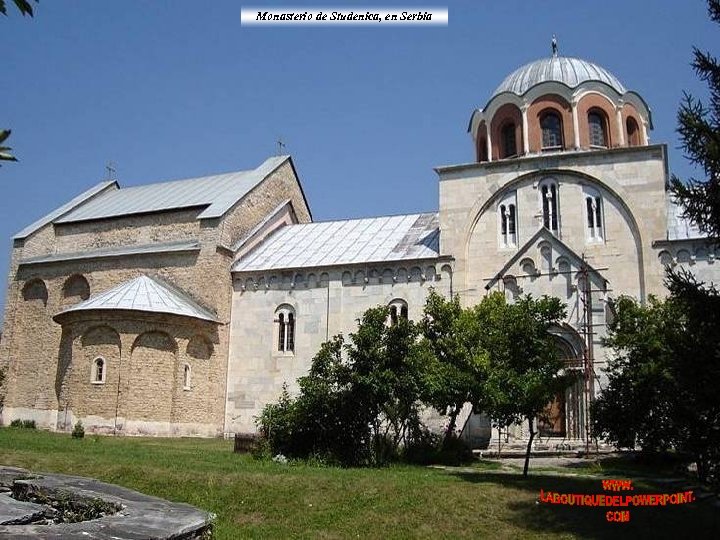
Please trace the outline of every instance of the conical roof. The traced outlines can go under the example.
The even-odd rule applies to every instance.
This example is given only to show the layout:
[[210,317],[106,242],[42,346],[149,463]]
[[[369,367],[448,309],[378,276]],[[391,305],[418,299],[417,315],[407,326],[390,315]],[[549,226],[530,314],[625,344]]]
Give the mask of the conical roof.
[[59,313],[55,317],[71,312],[97,310],[124,310],[183,316],[214,322],[218,322],[217,318],[209,311],[196,303],[184,292],[154,278],[145,275],[141,275],[94,297],[68,308]]

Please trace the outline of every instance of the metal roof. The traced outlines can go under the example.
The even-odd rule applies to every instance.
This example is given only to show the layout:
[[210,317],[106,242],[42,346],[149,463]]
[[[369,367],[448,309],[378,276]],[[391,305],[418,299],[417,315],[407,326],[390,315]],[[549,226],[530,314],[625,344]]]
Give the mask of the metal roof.
[[548,58],[543,58],[527,64],[519,68],[509,75],[498,87],[493,94],[494,96],[504,92],[511,92],[519,96],[523,95],[532,87],[543,82],[553,81],[562,83],[569,87],[574,88],[586,81],[600,81],[615,89],[620,94],[625,94],[627,90],[623,84],[611,73],[603,67],[588,61],[571,57],[556,56]]
[[225,214],[230,208],[268,175],[287,160],[290,156],[276,156],[268,159],[256,169],[202,177],[118,189],[101,195],[83,204],[56,220],[55,223],[67,223],[108,218],[135,214],[194,207],[207,207],[198,215],[198,219],[217,218]]
[[706,238],[708,235],[702,234],[696,224],[683,216],[683,208],[673,197],[668,194],[667,199],[667,240],[678,240]]
[[418,214],[289,225],[278,230],[255,249],[234,264],[232,270],[239,272],[289,268],[318,267],[376,262],[437,258],[439,254],[439,222],[437,213]]
[[99,183],[43,217],[29,225],[17,233],[13,238],[16,240],[24,239],[42,227],[50,223],[84,202],[113,185],[117,187],[116,181],[105,181]]
[[198,251],[200,247],[199,241],[187,241],[124,246],[119,248],[110,248],[80,252],[64,253],[42,256],[33,257],[19,260],[19,265],[25,265],[42,264],[67,261],[72,260],[81,260],[113,257],[154,253],[160,253]]
[[97,310],[125,310],[184,316],[214,322],[219,322],[213,314],[193,301],[186,293],[159,280],[145,275],[141,275],[130,281],[125,282],[101,294],[66,309],[57,314],[54,318],[70,312]]

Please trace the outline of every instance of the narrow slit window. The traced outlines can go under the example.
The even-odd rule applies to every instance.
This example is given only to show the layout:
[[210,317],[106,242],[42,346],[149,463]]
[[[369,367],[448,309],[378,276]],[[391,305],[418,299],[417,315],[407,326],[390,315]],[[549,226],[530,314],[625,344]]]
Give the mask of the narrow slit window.
[[283,306],[277,310],[277,348],[278,352],[286,353],[290,353],[294,352],[295,336],[295,314],[292,308],[288,306]]
[[105,360],[101,357],[97,357],[93,362],[91,379],[93,383],[97,384],[101,384],[105,382],[106,369]]
[[590,241],[600,241],[604,239],[602,217],[602,201],[600,195],[586,195],[587,236]]
[[543,226],[549,230],[556,233],[558,230],[558,192],[556,184],[552,182],[548,182],[541,186],[541,198],[543,222]]

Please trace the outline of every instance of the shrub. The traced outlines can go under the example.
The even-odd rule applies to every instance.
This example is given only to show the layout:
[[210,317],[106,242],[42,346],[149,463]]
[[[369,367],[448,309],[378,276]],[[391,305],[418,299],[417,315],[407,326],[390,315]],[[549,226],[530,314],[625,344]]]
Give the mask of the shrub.
[[455,466],[471,462],[475,459],[472,451],[463,440],[454,435],[447,437],[437,434],[425,430],[405,447],[403,455],[405,461],[412,463],[423,465],[436,464]]
[[74,427],[73,431],[72,432],[72,438],[79,439],[80,439],[84,438],[85,432],[84,428],[81,422],[81,421],[78,420]]
[[16,419],[11,421],[10,425],[11,427],[31,429],[36,429],[36,422],[33,420],[26,420]]

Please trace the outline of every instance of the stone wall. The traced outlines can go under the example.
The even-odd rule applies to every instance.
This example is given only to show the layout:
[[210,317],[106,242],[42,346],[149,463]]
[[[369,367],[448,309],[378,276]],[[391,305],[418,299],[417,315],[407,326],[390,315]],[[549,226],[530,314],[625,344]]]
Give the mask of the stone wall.
[[[365,310],[398,299],[407,302],[409,319],[419,320],[430,287],[448,296],[452,287],[451,262],[417,261],[401,265],[374,265],[339,268],[316,268],[264,274],[235,273],[231,327],[231,344],[229,353],[225,431],[231,433],[256,431],[255,417],[259,415],[264,405],[277,399],[286,383],[291,392],[297,390],[296,380],[308,372],[312,359],[324,341],[339,333],[347,334],[356,330],[358,320]],[[276,311],[281,305],[290,308],[295,314],[295,346],[293,352],[278,352],[278,327]]]
[[[311,219],[290,160],[285,161],[221,218],[197,220],[200,209],[184,209],[54,226],[49,223],[24,239],[14,242],[5,308],[4,334],[0,350],[0,366],[8,367],[7,394],[2,419],[5,424],[15,418],[35,419],[42,428],[66,427],[66,418],[80,418],[101,430],[116,425],[116,417],[128,420],[123,432],[158,434],[194,433],[212,435],[222,430],[232,289],[230,270],[234,255],[221,245],[231,245],[265,218],[267,213],[289,198],[300,220]],[[212,334],[182,334],[168,321],[149,322],[135,312],[138,328],[110,327],[121,336],[120,361],[128,371],[119,389],[129,399],[123,400],[112,399],[111,378],[120,376],[118,368],[109,363],[105,385],[92,385],[90,379],[92,356],[116,354],[107,342],[82,347],[82,334],[92,325],[101,327],[111,314],[88,321],[83,330],[63,328],[52,317],[89,294],[93,297],[141,274],[156,276],[185,292],[195,301],[216,314],[220,322]],[[28,264],[22,260],[43,255],[56,255],[135,245],[161,244],[179,240],[197,240],[200,249],[173,253],[151,253]],[[137,340],[145,332],[164,333],[177,343],[173,353]],[[27,284],[42,283],[47,295],[22,294]],[[184,365],[190,366],[191,390],[184,390]],[[126,315],[123,326],[133,320]],[[135,398],[128,394],[134,388]]]

